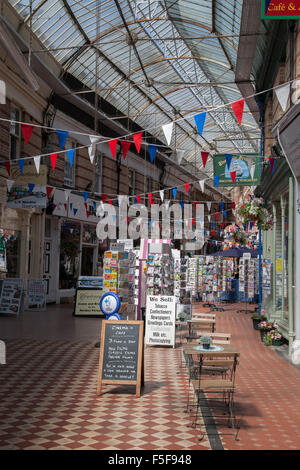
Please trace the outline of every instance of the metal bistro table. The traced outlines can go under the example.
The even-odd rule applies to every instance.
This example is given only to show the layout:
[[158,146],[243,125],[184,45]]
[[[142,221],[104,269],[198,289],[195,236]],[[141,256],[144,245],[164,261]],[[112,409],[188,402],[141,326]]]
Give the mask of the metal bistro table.
[[195,319],[189,320],[187,321],[188,325],[188,329],[189,335],[190,337],[191,333],[192,325],[196,325],[200,327],[205,325],[205,326],[209,325],[211,330],[210,331],[210,332],[214,332],[215,331],[215,327],[216,321],[214,318],[209,318],[207,319]]
[[212,355],[217,356],[224,357],[229,354],[237,354],[239,357],[240,353],[239,352],[234,345],[229,344],[225,344],[221,346],[221,350],[209,349],[200,349],[198,348],[199,344],[189,343],[185,343],[187,344],[183,344],[183,352],[187,355],[200,355],[207,356]]

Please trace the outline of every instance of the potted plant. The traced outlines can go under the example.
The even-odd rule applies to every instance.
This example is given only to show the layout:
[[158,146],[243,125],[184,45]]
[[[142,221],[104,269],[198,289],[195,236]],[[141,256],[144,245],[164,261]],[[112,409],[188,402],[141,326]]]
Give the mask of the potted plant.
[[259,325],[261,321],[263,321],[267,320],[267,317],[262,313],[266,311],[262,311],[261,314],[256,314],[256,313],[252,315],[253,327],[255,330],[259,330]]
[[186,313],[184,312],[180,312],[178,316],[178,318],[180,322],[184,322],[186,319]]
[[264,341],[264,337],[272,330],[276,330],[278,329],[278,325],[276,321],[275,322],[267,321],[262,321],[259,323],[259,327],[261,335],[261,340]]
[[202,336],[199,341],[203,348],[206,349],[210,349],[210,347],[212,343],[212,338],[209,336]]
[[269,334],[271,336],[272,340],[272,345],[275,346],[280,346],[282,343],[282,335],[275,329],[270,331]]
[[259,229],[266,231],[273,229],[273,220],[272,215],[265,206],[264,199],[259,197],[250,196],[250,200],[246,202],[242,203],[237,206],[237,215],[244,224],[248,224],[249,222],[256,223]]

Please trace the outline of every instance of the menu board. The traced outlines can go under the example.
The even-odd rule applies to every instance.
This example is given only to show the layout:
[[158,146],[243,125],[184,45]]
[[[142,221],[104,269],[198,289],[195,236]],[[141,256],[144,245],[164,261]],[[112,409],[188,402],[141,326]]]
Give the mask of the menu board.
[[42,279],[32,279],[28,281],[27,292],[27,309],[29,310],[44,311],[46,308],[46,281]]
[[24,288],[23,279],[13,278],[7,278],[3,280],[0,301],[0,313],[13,315],[17,315],[20,313],[22,301],[23,291]]
[[104,293],[103,289],[93,289],[88,287],[83,289],[77,289],[76,292],[75,304],[73,316],[103,316],[100,307],[100,299]]
[[104,320],[102,323],[98,380],[97,394],[100,395],[102,384],[131,384],[136,385],[136,396],[139,397],[141,385],[143,369],[142,365],[143,359],[143,321],[116,321]]
[[147,296],[146,315],[146,345],[175,346],[175,297],[167,296],[152,296]]

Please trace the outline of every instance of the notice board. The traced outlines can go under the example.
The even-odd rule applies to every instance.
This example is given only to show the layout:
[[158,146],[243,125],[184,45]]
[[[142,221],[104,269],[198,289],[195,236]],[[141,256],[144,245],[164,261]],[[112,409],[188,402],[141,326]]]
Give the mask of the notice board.
[[80,288],[76,289],[76,293],[74,311],[73,316],[84,316],[103,317],[103,314],[100,309],[100,299],[104,293],[104,289],[94,289],[89,287],[87,288]]
[[23,279],[15,278],[5,278],[2,283],[2,287],[0,299],[0,313],[8,314],[13,315],[17,315],[21,312],[24,289]]
[[140,397],[141,384],[143,384],[143,377],[144,373],[143,366],[143,321],[125,321],[115,320],[117,321],[103,320],[102,325],[98,378],[97,394],[101,396],[101,390],[102,384],[113,384],[136,385],[136,397]]
[[171,296],[159,296],[147,295],[146,316],[146,345],[170,346],[175,347],[175,325],[176,321],[175,316],[175,297]]

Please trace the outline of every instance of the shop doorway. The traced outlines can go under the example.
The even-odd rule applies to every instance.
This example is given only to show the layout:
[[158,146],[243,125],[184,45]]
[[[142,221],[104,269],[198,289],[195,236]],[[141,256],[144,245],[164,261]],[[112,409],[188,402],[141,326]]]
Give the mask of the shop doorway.
[[57,279],[56,279],[54,266],[52,252],[52,243],[53,243],[51,239],[45,239],[44,246],[44,261],[43,274],[43,278],[46,282],[46,302],[51,303],[56,302],[56,291]]
[[81,275],[84,276],[93,276],[94,272],[93,266],[95,265],[94,259],[95,257],[95,247],[87,246],[82,245],[81,262]]

